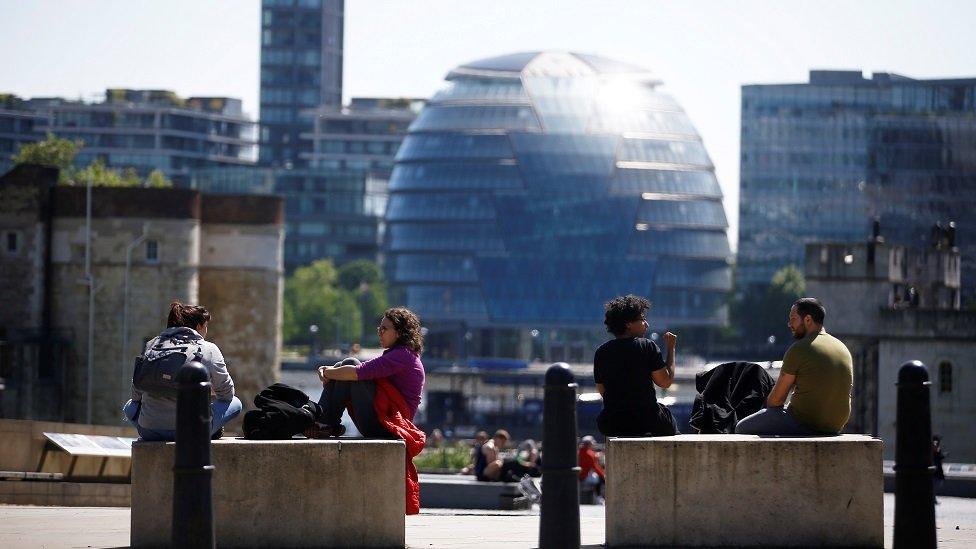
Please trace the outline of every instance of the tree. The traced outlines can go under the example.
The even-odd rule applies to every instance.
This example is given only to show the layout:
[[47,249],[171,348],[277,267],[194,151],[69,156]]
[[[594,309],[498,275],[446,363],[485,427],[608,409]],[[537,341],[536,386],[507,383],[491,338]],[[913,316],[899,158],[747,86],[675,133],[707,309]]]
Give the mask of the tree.
[[314,325],[318,326],[320,336],[323,340],[336,342],[350,342],[359,334],[362,321],[359,307],[353,294],[337,286],[338,274],[331,260],[319,260],[308,266],[298,268],[286,282],[284,296],[284,339],[292,343],[302,343],[308,340],[310,326]]
[[144,186],[151,188],[171,188],[174,186],[172,181],[163,174],[163,172],[158,169],[154,169],[147,176]]
[[76,171],[71,179],[70,185],[86,185],[90,178],[93,186],[114,187],[124,187],[139,186],[139,179],[134,170],[126,170],[125,175],[121,174],[116,170],[107,167],[101,159],[96,159],[87,167]]
[[45,139],[38,142],[22,145],[17,154],[11,157],[15,164],[36,164],[60,169],[58,185],[85,185],[90,177],[94,186],[172,188],[174,184],[159,170],[153,170],[144,181],[139,176],[135,168],[127,167],[120,172],[116,169],[107,167],[102,159],[97,159],[87,167],[79,170],[74,167],[74,162],[77,155],[84,146],[84,142],[79,140],[73,141],[57,137],[49,132]]
[[383,276],[377,264],[368,260],[362,259],[349,262],[340,267],[338,271],[338,281],[340,286],[347,290],[352,291],[357,290],[363,282],[364,283],[371,285],[382,281]]
[[60,169],[59,183],[63,184],[70,180],[74,159],[85,144],[80,140],[73,141],[56,137],[49,132],[44,140],[33,143],[21,145],[17,154],[11,157],[15,164],[36,164]]
[[768,344],[780,349],[789,341],[789,333],[786,325],[789,309],[792,303],[804,295],[805,289],[805,282],[802,272],[794,265],[788,265],[775,273],[768,286],[748,289],[734,304],[731,321],[734,326],[738,326],[741,341],[746,348],[763,345],[771,335],[776,339]]
[[388,307],[387,287],[384,281],[382,272],[377,264],[368,260],[354,260],[340,267],[338,271],[338,278],[339,286],[345,290],[353,293],[356,297],[364,317],[364,323],[360,332],[359,342],[366,341],[370,335],[368,323],[374,321],[378,323],[383,313]]

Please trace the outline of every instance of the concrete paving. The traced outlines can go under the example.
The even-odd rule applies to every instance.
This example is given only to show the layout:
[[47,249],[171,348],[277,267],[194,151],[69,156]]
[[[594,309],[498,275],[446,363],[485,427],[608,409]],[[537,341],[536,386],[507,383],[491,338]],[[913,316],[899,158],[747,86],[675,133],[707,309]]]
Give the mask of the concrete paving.
[[[129,508],[80,508],[20,506],[0,505],[0,547],[7,549],[32,548],[108,548],[129,546]],[[531,511],[494,511],[439,509],[424,509],[420,515],[406,517],[406,547],[413,549],[462,549],[470,547],[506,549],[535,548],[538,544],[539,513],[537,508]],[[947,549],[968,549],[976,546],[976,499],[941,497],[936,507],[939,547]],[[583,547],[594,548],[602,546],[604,539],[604,508],[600,506],[581,506],[581,532]],[[885,494],[885,547],[892,547],[894,499],[891,494]]]

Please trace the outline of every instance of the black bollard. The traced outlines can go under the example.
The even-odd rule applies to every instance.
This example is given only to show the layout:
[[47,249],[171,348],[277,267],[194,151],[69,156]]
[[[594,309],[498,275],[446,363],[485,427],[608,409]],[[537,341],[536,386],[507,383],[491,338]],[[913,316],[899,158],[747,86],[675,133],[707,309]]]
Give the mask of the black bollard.
[[573,374],[566,363],[555,363],[548,368],[545,378],[542,484],[542,491],[539,545],[541,549],[567,549],[580,547],[580,518],[578,477],[580,470],[577,457],[577,424],[576,411],[577,385]]
[[211,390],[208,371],[201,363],[194,361],[183,366],[177,374],[178,385],[176,439],[173,490],[173,506],[171,539],[173,547],[200,548],[215,548],[215,541],[212,496],[212,477],[214,468],[211,464],[211,411],[209,399]]
[[930,398],[930,385],[928,372],[924,364],[917,360],[903,364],[899,371],[897,386],[896,465],[894,549],[935,549],[937,544],[935,525]]

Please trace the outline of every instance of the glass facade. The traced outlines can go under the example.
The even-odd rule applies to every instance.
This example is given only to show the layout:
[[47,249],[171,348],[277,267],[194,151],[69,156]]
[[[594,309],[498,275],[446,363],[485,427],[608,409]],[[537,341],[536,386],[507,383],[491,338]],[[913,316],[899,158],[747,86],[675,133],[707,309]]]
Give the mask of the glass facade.
[[725,320],[724,300],[731,286],[726,218],[712,164],[691,122],[674,99],[660,89],[660,82],[644,69],[602,58],[564,53],[525,53],[484,60],[457,67],[447,76],[447,83],[421,111],[399,150],[390,182],[387,212],[387,266],[392,282],[403,290],[407,306],[417,311],[427,325],[460,331],[460,337],[431,335],[432,355],[436,359],[439,340],[454,353],[483,339],[478,329],[495,330],[493,340],[511,339],[511,345],[483,344],[468,353],[522,356],[535,352],[529,338],[561,339],[557,332],[568,330],[602,339],[603,302],[617,295],[633,293],[652,299],[654,326],[720,326]]
[[301,134],[302,140],[310,143],[310,151],[301,153],[301,158],[310,168],[345,169],[369,171],[388,179],[394,159],[408,128],[423,104],[423,99],[399,98],[352,98],[350,104],[340,108],[328,105],[321,106],[314,111],[314,123],[311,132]]
[[240,99],[220,97],[199,97],[181,98],[167,90],[108,89],[103,102],[91,103],[54,98],[39,98],[22,101],[20,111],[13,111],[7,117],[0,113],[0,155],[7,156],[4,148],[12,145],[11,140],[5,139],[6,130],[19,131],[23,142],[41,140],[49,132],[60,138],[83,141],[84,145],[75,159],[75,166],[86,166],[97,159],[103,161],[107,166],[120,169],[133,168],[143,177],[156,168],[179,184],[186,184],[192,170],[212,167],[254,165],[256,158],[255,123],[244,116]]
[[225,168],[193,171],[190,187],[208,193],[243,194],[276,194],[285,197],[285,226],[284,262],[287,273],[319,259],[328,258],[339,264],[358,259],[376,261],[383,228],[382,217],[386,204],[386,180],[358,170],[330,169],[285,169],[253,168]]
[[381,262],[380,247],[385,227],[383,218],[387,205],[387,189],[395,155],[422,101],[402,98],[353,98],[350,104],[340,108],[323,106],[314,111],[313,131],[301,134],[302,139],[311,143],[310,152],[303,155],[309,166],[305,168],[267,168],[240,170],[210,170],[194,172],[193,186],[205,192],[238,193],[275,193],[286,198],[286,229],[284,249],[285,268],[290,271],[319,259],[330,258],[338,265],[357,258]]
[[306,154],[312,150],[310,141],[301,139],[301,134],[313,130],[313,118],[307,113],[321,105],[340,107],[342,103],[344,0],[261,0],[260,161],[263,165],[277,167],[298,167],[307,165]]
[[20,146],[40,140],[44,136],[35,128],[42,122],[41,115],[25,107],[25,102],[16,96],[5,94],[0,94],[0,173],[6,172],[13,165],[12,156],[18,153]]
[[740,285],[768,284],[775,271],[788,264],[803,265],[804,243],[814,241],[859,241],[870,237],[872,219],[880,217],[882,234],[888,242],[919,247],[927,244],[934,223],[955,221],[963,259],[963,295],[973,296],[976,273],[976,225],[967,221],[976,205],[976,79],[916,80],[893,74],[876,73],[868,80],[858,71],[811,71],[808,84],[743,86],[742,97],[740,228],[737,275]]

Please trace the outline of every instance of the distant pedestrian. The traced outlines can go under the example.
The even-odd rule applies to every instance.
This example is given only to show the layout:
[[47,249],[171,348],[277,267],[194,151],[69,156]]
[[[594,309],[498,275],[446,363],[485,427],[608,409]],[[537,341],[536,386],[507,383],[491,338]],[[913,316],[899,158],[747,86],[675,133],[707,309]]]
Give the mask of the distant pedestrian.
[[517,450],[514,456],[503,459],[502,467],[500,475],[500,480],[507,482],[518,482],[526,475],[533,477],[541,477],[541,471],[540,466],[541,460],[541,456],[535,441],[532,439],[527,439],[518,445]]
[[592,486],[597,503],[601,502],[603,498],[603,489],[605,485],[606,474],[600,463],[599,457],[595,449],[595,437],[588,435],[581,438],[578,454],[578,463],[580,468],[579,479],[582,484],[586,486]]
[[460,474],[465,475],[477,475],[485,469],[487,462],[485,457],[481,450],[483,446],[489,439],[487,431],[478,431],[475,436],[471,452],[471,458],[468,465],[461,469]]
[[608,331],[616,337],[599,346],[594,356],[594,376],[597,389],[603,398],[603,408],[597,419],[598,429],[606,436],[628,437],[674,435],[678,433],[675,420],[669,409],[657,402],[655,387],[668,388],[673,382],[677,335],[670,332],[665,333],[666,358],[661,352],[656,343],[644,337],[648,327],[646,316],[651,304],[642,297],[629,295],[615,298],[605,305],[605,323]]
[[484,467],[479,470],[479,466],[476,464],[475,473],[477,480],[489,482],[501,480],[501,476],[503,463],[502,453],[506,447],[511,438],[508,432],[504,429],[500,429],[495,432],[493,437],[482,445],[480,452],[482,456]]
[[[736,433],[743,434],[782,436],[838,435],[847,423],[851,412],[851,395],[853,388],[853,367],[851,354],[843,342],[827,333],[823,326],[826,314],[824,306],[817,299],[808,297],[797,300],[790,309],[788,324],[795,340],[784,357],[779,377],[766,401],[766,408],[744,418],[736,426]],[[793,394],[788,408],[783,408],[791,389]]]
[[436,428],[432,430],[430,435],[427,439],[427,446],[434,448],[441,448],[444,443],[444,437],[443,433],[440,428]]
[[934,487],[936,492],[940,491],[941,488],[945,481],[944,460],[948,456],[948,452],[944,452],[941,443],[941,436],[935,435],[932,440],[933,463],[935,467],[933,476],[934,482]]

